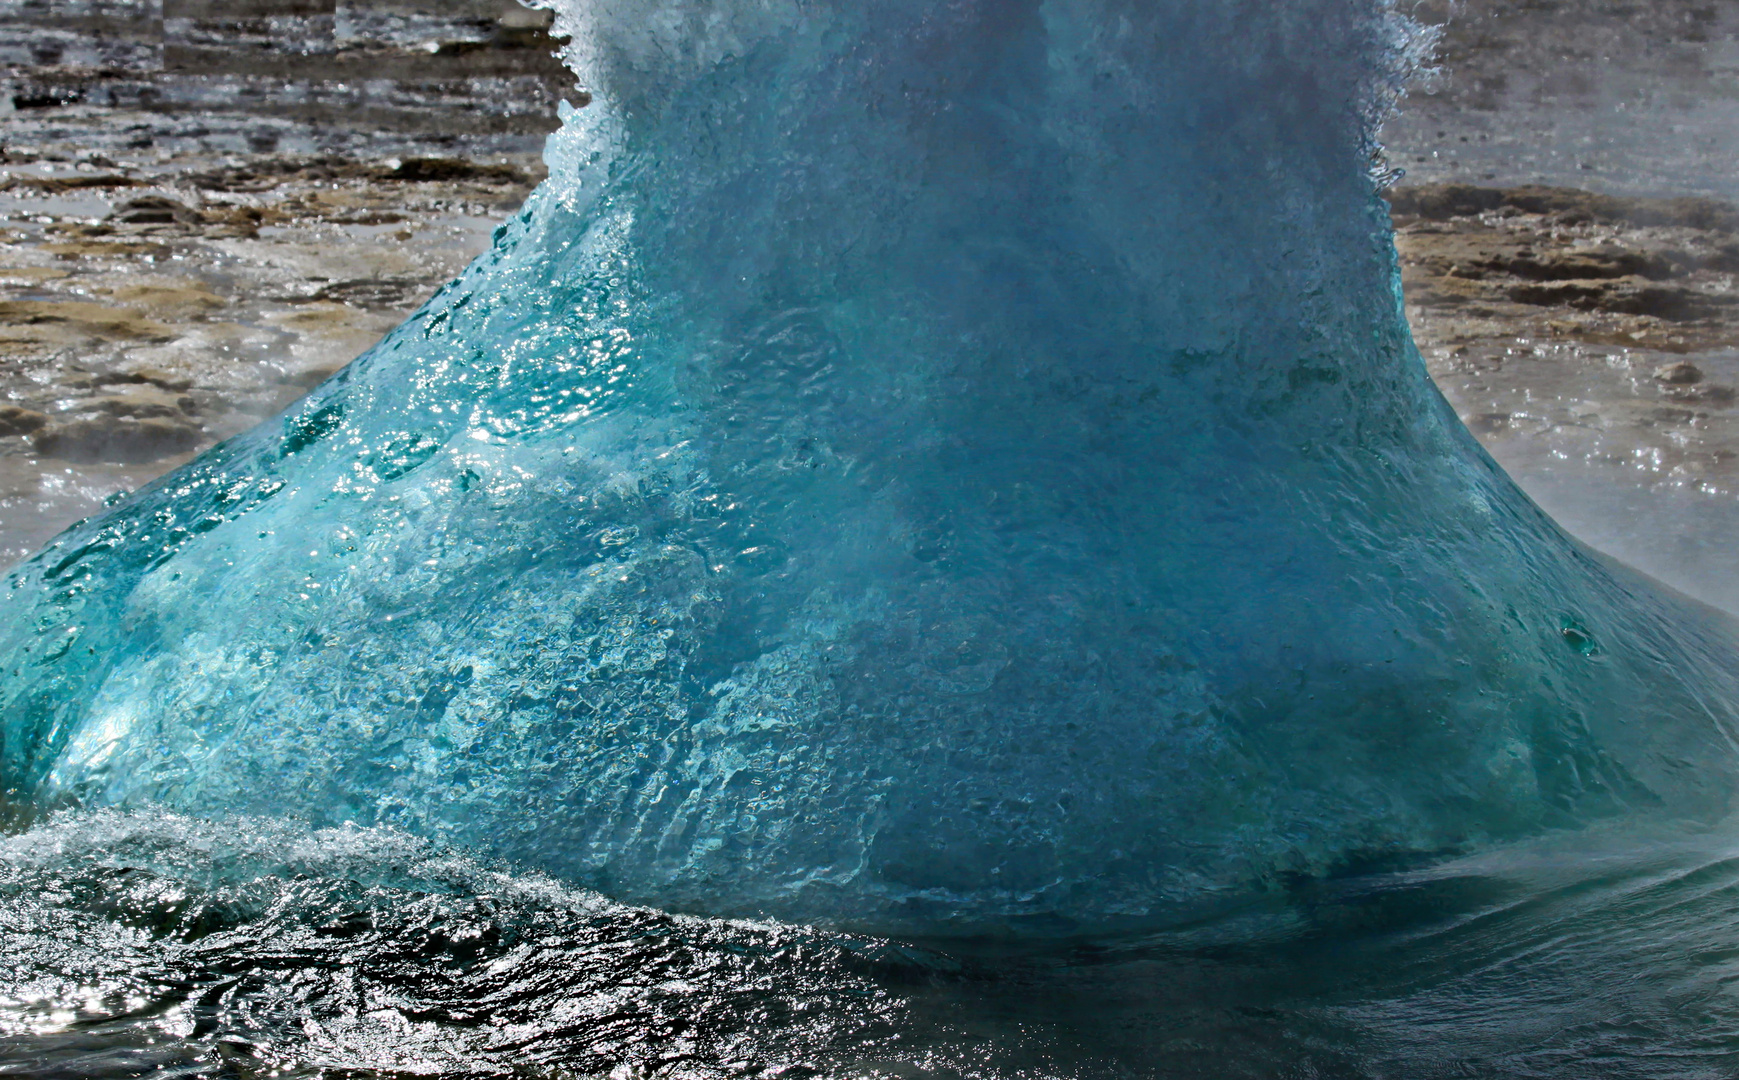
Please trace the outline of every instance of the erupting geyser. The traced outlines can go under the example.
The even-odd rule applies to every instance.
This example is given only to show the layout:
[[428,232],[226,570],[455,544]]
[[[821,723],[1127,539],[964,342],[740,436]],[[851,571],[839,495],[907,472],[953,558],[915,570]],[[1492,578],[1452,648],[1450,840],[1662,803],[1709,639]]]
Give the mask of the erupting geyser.
[[1537,511],[1479,450],[1429,384],[1401,317],[1395,259],[1372,168],[1373,130],[1418,42],[1382,0],[603,0],[564,13],[573,60],[596,97],[551,143],[552,177],[479,262],[389,338],[294,409],[72,530],[13,573],[0,625],[3,785],[15,799],[388,824],[508,856],[636,902],[873,926],[1093,925],[1176,916],[1296,875],[1447,852],[1630,813],[1715,821],[1735,793],[1733,643],[1724,622],[1589,555]]

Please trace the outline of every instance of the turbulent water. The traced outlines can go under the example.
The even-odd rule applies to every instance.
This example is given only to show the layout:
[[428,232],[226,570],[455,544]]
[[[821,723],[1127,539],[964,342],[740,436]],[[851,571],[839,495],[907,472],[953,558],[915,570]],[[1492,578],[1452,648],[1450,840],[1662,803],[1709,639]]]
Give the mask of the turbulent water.
[[539,876],[517,875],[397,832],[350,827],[322,830],[254,818],[209,824],[164,813],[68,815],[0,845],[0,936],[10,963],[0,990],[0,1075],[43,1077],[753,1076],[1022,1077],[1727,1077],[1739,1063],[1733,983],[1739,855],[1726,840],[1602,836],[1340,881],[1302,882],[1224,918],[1142,935],[1021,945],[1002,939],[901,942],[765,923],[716,921],[624,907]]
[[551,179],[475,266],[378,347],[289,412],[83,524],[13,571],[0,616],[0,770],[21,822],[47,814],[0,849],[10,956],[0,1066],[31,1075],[211,1074],[788,1075],[1725,1075],[1731,1072],[1735,634],[1723,618],[1580,549],[1493,467],[1435,393],[1407,336],[1371,134],[1424,39],[1377,0],[964,0],[949,5],[620,0],[561,11],[591,101],[550,142]]

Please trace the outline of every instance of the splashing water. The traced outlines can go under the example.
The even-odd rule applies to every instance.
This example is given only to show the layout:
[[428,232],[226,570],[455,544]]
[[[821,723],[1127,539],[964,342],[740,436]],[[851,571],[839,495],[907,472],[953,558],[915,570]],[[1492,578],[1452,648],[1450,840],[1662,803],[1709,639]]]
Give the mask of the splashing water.
[[[1731,856],[1719,840],[1734,795],[1733,634],[1723,619],[1579,548],[1495,470],[1436,395],[1407,336],[1370,137],[1422,40],[1378,0],[966,0],[946,5],[620,0],[559,11],[594,101],[551,140],[552,177],[479,262],[388,339],[293,410],[71,531],[13,572],[0,617],[0,770],[15,803],[65,811],[7,848],[16,940],[32,962],[4,1016],[32,1063],[62,1053],[70,1021],[40,1022],[31,1005],[95,986],[91,1017],[119,1043],[172,1035],[179,1068],[207,1069],[231,1031],[272,1067],[525,1075],[601,1072],[1162,1075],[1442,1075],[1472,1059],[1514,1076],[1663,1059],[1679,1070],[1730,1065],[1722,975]],[[694,920],[621,908],[469,860],[499,858],[626,901],[711,916],[775,917],[867,932],[955,936],[925,951],[827,932]],[[1636,945],[1600,940],[1646,918]],[[90,927],[69,949],[50,927]]]
[[1303,884],[1221,919],[1145,935],[1013,947],[1005,940],[906,943],[770,924],[708,920],[624,907],[537,876],[517,875],[389,829],[310,829],[261,818],[205,823],[164,813],[73,813],[0,845],[0,940],[11,963],[0,979],[0,1075],[75,1080],[115,1077],[792,1077],[1506,1077],[1729,1077],[1739,1058],[1731,985],[1739,863],[1731,844],[1627,836],[1504,851],[1420,870]]

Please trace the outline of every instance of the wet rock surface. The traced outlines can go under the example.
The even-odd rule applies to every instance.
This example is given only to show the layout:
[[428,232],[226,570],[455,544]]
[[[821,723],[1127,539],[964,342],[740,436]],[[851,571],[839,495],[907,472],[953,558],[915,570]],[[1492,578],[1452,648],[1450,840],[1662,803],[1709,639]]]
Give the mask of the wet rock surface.
[[345,4],[314,0],[162,0],[0,0],[0,151],[0,561],[21,556],[104,502],[272,415],[363,351],[486,247],[492,231],[542,177],[541,140],[553,126],[556,99],[587,100],[551,53],[545,17],[506,0],[395,0]]
[[[1404,287],[1423,345],[1444,334],[1447,319],[1497,321],[1514,333],[1584,344],[1673,352],[1690,352],[1726,347],[1739,327],[1739,295],[1734,292],[1734,275],[1739,269],[1739,214],[1732,205],[1708,198],[1613,198],[1576,190],[1540,187],[1497,189],[1449,184],[1396,190],[1389,195],[1404,265]],[[1462,346],[1492,326],[1457,325],[1447,331]]]
[[1739,5],[1721,0],[1424,0],[1408,7],[1429,23],[1446,24],[1440,47],[1438,76],[1416,87],[1384,133],[1392,164],[1406,171],[1409,183],[1459,182],[1501,187],[1540,184],[1637,195],[1702,194],[1739,199]]
[[1618,197],[1538,185],[1509,189],[1440,183],[1391,191],[1409,321],[1434,379],[1466,423],[1535,498],[1590,541],[1670,581],[1729,607],[1739,604],[1739,561],[1726,537],[1739,492],[1739,208],[1709,197]]
[[[1404,172],[1394,196],[1409,318],[1437,383],[1488,449],[1543,507],[1585,541],[1701,598],[1739,610],[1739,474],[1735,470],[1733,391],[1739,384],[1739,338],[1734,337],[1735,204],[1739,204],[1739,5],[1688,0],[1423,0],[1412,9],[1427,22],[1444,23],[1437,75],[1418,83],[1382,132],[1389,168]],[[1655,372],[1684,361],[1701,373],[1695,382],[1655,378]]]

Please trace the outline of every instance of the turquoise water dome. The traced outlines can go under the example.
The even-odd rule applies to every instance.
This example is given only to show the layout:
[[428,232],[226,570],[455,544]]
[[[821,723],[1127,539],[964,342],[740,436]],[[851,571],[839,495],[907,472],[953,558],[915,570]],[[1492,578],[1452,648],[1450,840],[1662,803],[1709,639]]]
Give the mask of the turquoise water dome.
[[1381,0],[618,0],[562,10],[571,59],[595,97],[550,142],[551,177],[482,258],[386,340],[291,410],[72,529],[11,573],[0,612],[0,788],[34,805],[158,805],[209,818],[242,813],[395,827],[502,856],[631,901],[711,914],[759,914],[861,927],[1062,930],[1179,918],[1306,878],[1425,859],[1606,820],[1719,821],[1735,791],[1734,638],[1723,619],[1593,555],[1558,530],[1483,454],[1436,393],[1408,337],[1371,135],[1423,40]]

